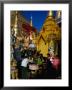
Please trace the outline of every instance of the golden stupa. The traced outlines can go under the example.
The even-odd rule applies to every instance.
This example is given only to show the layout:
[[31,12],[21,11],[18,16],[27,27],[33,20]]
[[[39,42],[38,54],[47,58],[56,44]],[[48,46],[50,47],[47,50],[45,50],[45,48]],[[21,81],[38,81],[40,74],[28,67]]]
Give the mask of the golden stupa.
[[[38,37],[37,38],[37,50],[40,51],[41,55],[42,53],[44,57],[47,57],[47,54],[51,52],[49,50],[50,48],[52,52],[53,50],[54,54],[58,54],[58,42],[61,38],[61,30],[56,21],[54,17],[53,16],[53,12],[51,11],[49,11],[49,13],[46,19],[40,32]],[[60,12],[56,15],[58,15],[59,18]],[[52,48],[53,49],[51,49],[51,48]]]

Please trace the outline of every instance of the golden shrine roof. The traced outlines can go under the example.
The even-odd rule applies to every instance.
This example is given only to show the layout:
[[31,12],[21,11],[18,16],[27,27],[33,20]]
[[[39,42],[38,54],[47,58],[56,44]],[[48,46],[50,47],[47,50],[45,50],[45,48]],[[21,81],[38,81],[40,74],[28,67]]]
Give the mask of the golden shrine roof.
[[48,15],[45,21],[41,30],[37,39],[38,41],[42,38],[45,42],[49,40],[49,39],[53,39],[60,40],[61,36],[61,30],[56,21],[53,17],[50,17]]

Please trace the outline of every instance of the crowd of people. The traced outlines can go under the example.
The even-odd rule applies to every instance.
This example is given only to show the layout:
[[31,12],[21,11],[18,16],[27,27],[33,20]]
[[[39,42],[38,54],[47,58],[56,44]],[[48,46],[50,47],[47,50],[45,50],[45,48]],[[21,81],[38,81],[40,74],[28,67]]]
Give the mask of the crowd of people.
[[[13,54],[15,61],[16,59],[17,64],[16,68],[18,69],[18,78],[23,79],[36,78],[40,79],[38,78],[43,78],[41,79],[46,78],[58,78],[56,77],[60,76],[60,65],[59,67],[60,63],[60,59],[59,61],[58,57],[50,57],[50,55],[49,53],[47,57],[42,57],[44,56],[35,50],[28,49],[24,49],[20,50],[20,49],[16,47],[14,50],[14,54],[13,52],[14,56]],[[34,70],[33,68],[32,70],[28,67],[31,65],[37,65],[38,67],[37,71],[36,69]],[[32,72],[35,72],[35,74],[32,74]]]
[[27,48],[23,46],[25,45],[20,42],[19,44],[18,41],[15,37],[12,36],[13,41],[12,41],[13,43],[11,45],[11,79],[17,79],[15,78],[20,79],[52,79],[61,78],[61,65],[59,57],[54,55],[48,54],[47,53],[47,57],[44,57],[43,54],[40,53],[40,51],[37,51],[35,46],[35,48]]

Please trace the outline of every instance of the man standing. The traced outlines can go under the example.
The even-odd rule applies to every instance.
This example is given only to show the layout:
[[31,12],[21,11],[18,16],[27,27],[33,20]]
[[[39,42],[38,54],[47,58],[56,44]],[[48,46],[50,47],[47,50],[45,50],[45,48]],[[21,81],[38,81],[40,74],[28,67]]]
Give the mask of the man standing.
[[28,68],[27,68],[29,60],[28,59],[26,55],[25,58],[22,60],[21,65],[22,77],[22,79],[27,79],[28,77]]
[[18,78],[21,78],[21,72],[20,67],[22,58],[21,60],[21,51],[19,50],[21,50],[18,43],[15,44],[14,53],[14,58],[15,58],[17,62],[18,74]]

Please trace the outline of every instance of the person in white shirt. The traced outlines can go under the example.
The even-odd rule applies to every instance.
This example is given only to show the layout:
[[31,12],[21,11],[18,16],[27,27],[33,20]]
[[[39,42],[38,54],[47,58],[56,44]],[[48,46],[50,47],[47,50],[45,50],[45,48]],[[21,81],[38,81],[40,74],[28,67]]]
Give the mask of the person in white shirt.
[[21,63],[22,68],[23,67],[27,67],[28,62],[28,58],[24,58]]
[[26,55],[25,58],[22,60],[21,65],[22,69],[21,67],[22,75],[22,79],[27,79],[28,77],[28,68],[27,68],[29,60],[28,59]]

